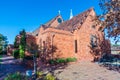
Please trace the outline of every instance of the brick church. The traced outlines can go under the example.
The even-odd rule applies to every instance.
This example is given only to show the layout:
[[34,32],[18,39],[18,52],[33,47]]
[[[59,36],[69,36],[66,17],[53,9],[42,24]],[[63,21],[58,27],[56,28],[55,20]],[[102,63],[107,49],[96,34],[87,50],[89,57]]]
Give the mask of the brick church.
[[[85,59],[89,60],[93,60],[93,55],[91,54],[91,50],[90,46],[97,47],[101,42],[105,41],[108,42],[101,48],[102,50],[98,52],[101,53],[109,50],[109,47],[107,43],[109,43],[107,40],[105,40],[104,34],[105,33],[100,30],[98,30],[102,27],[99,25],[95,25],[95,21],[93,20],[96,16],[96,14],[93,8],[91,8],[75,16],[72,15],[72,10],[70,14],[70,19],[66,21],[65,22],[60,14],[59,14],[55,17],[49,21],[45,24],[41,25],[39,28],[32,32],[32,35],[36,37],[36,41],[37,43],[45,53],[51,53],[51,55],[49,55],[49,58],[60,58],[75,57],[80,60]],[[103,48],[104,46],[104,50]],[[106,45],[108,46],[105,46]]]

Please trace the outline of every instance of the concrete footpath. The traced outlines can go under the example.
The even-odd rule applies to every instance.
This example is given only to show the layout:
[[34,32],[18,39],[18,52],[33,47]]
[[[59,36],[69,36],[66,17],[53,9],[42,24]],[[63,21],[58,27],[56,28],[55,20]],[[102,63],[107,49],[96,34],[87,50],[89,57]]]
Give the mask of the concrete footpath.
[[120,80],[120,72],[119,74],[116,70],[116,72],[111,70],[107,70],[105,67],[101,67],[96,63],[81,61],[82,62],[78,62],[74,64],[70,64],[69,66],[64,69],[59,69],[55,70],[54,74],[55,74],[56,77],[60,80]]

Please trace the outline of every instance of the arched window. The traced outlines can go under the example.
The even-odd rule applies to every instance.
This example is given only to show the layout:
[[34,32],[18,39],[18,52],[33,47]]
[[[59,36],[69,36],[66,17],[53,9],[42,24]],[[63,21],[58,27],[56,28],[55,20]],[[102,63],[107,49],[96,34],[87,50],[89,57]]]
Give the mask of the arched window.
[[90,41],[91,39],[90,43],[92,47],[92,48],[97,47],[97,37],[93,35],[91,35],[91,37]]

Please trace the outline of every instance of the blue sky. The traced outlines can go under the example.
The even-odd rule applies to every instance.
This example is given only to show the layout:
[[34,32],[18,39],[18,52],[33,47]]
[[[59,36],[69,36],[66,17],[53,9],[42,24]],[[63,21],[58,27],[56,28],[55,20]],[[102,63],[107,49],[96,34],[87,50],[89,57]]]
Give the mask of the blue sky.
[[58,10],[62,11],[61,12],[61,14],[64,19],[65,20],[69,19],[70,13],[70,9],[72,9],[73,13],[73,15],[76,15],[90,8],[90,7],[94,7],[95,10],[98,15],[99,13],[100,15],[101,11],[99,7],[98,2],[100,0],[0,0],[0,33],[1,33],[9,38],[8,39],[9,43],[13,43],[14,41],[15,36],[19,33],[20,30],[24,29],[28,32],[30,32],[34,30],[40,26],[40,25],[45,23],[57,15],[58,15]]

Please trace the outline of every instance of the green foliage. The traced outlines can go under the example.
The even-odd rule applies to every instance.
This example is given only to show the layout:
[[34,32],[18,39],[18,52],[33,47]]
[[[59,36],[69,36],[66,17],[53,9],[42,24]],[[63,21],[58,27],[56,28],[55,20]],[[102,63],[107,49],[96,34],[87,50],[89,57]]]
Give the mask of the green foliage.
[[7,37],[1,34],[0,35],[0,53],[4,53],[6,50],[6,48],[8,44]]
[[44,78],[44,80],[56,80],[55,77],[50,74],[47,74]]
[[66,59],[62,58],[60,58],[56,60],[56,63],[59,63],[57,64],[62,63],[66,63]]
[[20,48],[19,53],[20,58],[24,58],[25,56],[24,51],[25,50],[21,49]]
[[1,61],[2,55],[0,55],[0,64],[1,66]]
[[24,58],[25,56],[25,52],[22,45],[19,45],[19,54],[20,58]]
[[75,58],[67,58],[66,61],[69,62],[74,62],[78,60]]
[[37,71],[37,76],[38,78],[42,78],[43,76],[43,72],[39,71]]
[[2,55],[0,55],[0,58],[2,58]]
[[20,45],[21,45],[23,50],[25,51],[26,45],[25,37],[23,36],[22,36],[20,41]]
[[53,59],[49,60],[49,64],[59,64],[63,63],[74,62],[78,60],[75,58],[65,58],[67,59],[63,58],[59,58],[57,59]]
[[2,50],[3,50],[2,46],[0,46],[0,54],[2,54]]
[[17,35],[14,42],[14,48],[19,48],[19,43],[17,41]]
[[49,64],[55,64],[55,60],[51,59],[50,61],[49,59]]
[[14,58],[19,58],[19,50],[14,50],[13,53]]
[[23,50],[25,51],[26,47],[26,33],[24,29],[20,32],[21,39],[20,40],[20,44]]
[[18,40],[17,37],[17,35],[14,42],[14,46],[15,48],[19,48],[20,44],[21,45],[23,50],[25,51],[26,45],[26,33],[24,29],[22,31],[21,30],[19,34],[21,38],[20,39],[20,43],[18,43],[19,38]]
[[17,72],[13,74],[9,74],[4,80],[28,80],[26,76],[21,75],[19,72]]
[[[18,37],[16,36],[14,43],[14,48],[20,49],[19,50],[18,52],[18,50],[14,52],[13,51],[13,56],[16,58],[18,58],[18,55],[20,59],[21,58],[24,58],[25,57],[26,43],[26,32],[23,28],[22,32],[21,30],[19,34],[20,36],[20,38]],[[18,40],[20,39],[20,42]],[[19,52],[19,55],[18,54]]]

